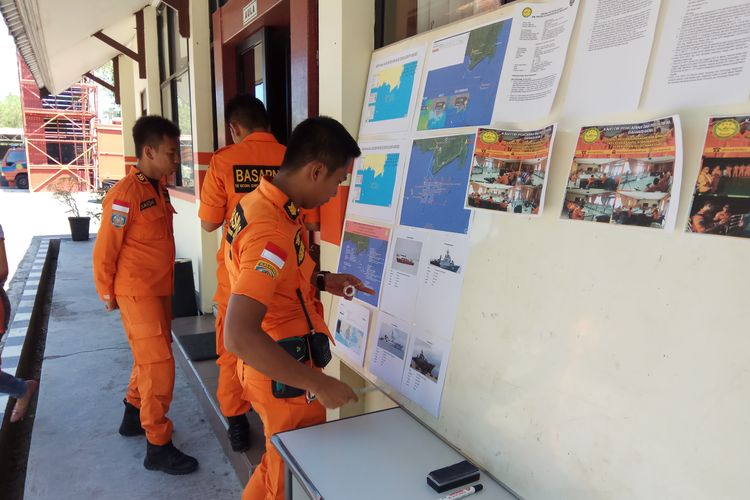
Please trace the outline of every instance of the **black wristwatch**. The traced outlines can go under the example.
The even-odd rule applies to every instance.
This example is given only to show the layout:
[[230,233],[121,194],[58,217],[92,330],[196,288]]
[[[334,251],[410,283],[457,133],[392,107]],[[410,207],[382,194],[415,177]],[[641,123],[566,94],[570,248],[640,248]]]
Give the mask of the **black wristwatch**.
[[326,281],[326,276],[331,273],[327,271],[321,271],[316,274],[315,281],[316,285],[319,290],[323,292],[326,291],[325,285]]

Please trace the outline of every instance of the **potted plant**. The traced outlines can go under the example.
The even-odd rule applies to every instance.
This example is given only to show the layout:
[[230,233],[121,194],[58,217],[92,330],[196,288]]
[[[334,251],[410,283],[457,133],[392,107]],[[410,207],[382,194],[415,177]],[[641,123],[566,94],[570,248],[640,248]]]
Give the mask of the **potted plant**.
[[65,212],[69,214],[68,218],[71,232],[71,237],[73,241],[85,241],[89,239],[89,233],[90,221],[92,217],[98,218],[101,216],[100,212],[89,211],[87,216],[82,216],[75,195],[81,188],[81,184],[76,180],[70,176],[66,176],[57,181],[54,185],[53,192],[53,197],[61,203],[65,209]]

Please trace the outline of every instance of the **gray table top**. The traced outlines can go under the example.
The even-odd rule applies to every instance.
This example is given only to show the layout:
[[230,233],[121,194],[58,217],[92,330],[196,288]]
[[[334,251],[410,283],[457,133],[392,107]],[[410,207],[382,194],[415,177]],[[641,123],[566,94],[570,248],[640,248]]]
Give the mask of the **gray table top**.
[[[376,500],[389,499],[434,500],[451,492],[439,494],[427,485],[426,476],[430,471],[465,460],[461,455],[399,407],[306,428],[280,433],[272,437],[272,441],[296,477],[309,491],[316,492],[325,500]],[[483,472],[478,482],[484,485],[484,490],[470,497],[472,499],[517,499],[514,495]]]

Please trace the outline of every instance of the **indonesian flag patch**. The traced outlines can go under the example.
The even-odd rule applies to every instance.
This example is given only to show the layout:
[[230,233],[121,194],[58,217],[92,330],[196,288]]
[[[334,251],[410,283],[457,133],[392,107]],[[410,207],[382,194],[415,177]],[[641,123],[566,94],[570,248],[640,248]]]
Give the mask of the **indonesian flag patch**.
[[276,265],[279,269],[283,268],[287,257],[287,253],[283,249],[271,242],[268,242],[265,247],[261,254],[261,258],[265,259]]
[[112,210],[115,211],[121,212],[127,214],[129,211],[129,203],[125,201],[117,199],[116,198],[113,202],[112,206]]

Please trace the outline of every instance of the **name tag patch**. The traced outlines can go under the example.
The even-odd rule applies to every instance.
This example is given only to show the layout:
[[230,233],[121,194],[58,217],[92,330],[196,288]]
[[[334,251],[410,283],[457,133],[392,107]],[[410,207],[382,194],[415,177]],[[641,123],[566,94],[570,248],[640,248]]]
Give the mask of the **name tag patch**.
[[141,202],[140,206],[140,210],[142,211],[148,208],[150,208],[156,206],[156,199],[152,198]]
[[260,183],[261,179],[265,176],[273,177],[278,173],[279,167],[275,166],[243,165],[233,165],[233,173],[234,189],[236,193],[249,193],[256,189]]
[[254,269],[257,271],[267,275],[274,279],[278,278],[278,270],[271,264],[265,261],[261,260],[257,262],[257,263]]

